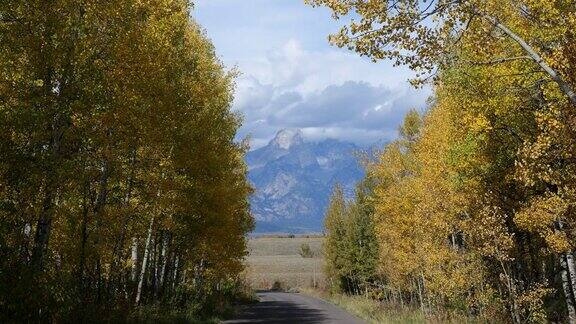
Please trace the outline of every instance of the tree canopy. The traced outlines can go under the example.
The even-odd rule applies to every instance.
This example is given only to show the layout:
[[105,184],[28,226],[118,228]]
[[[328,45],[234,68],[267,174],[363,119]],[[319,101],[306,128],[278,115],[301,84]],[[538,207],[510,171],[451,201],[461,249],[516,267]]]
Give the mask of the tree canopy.
[[399,139],[388,144],[368,170],[375,182],[373,216],[379,254],[377,276],[381,287],[374,290],[393,302],[414,304],[430,316],[462,316],[517,323],[555,321],[576,322],[575,295],[574,239],[576,196],[574,170],[576,103],[573,90],[576,86],[574,39],[576,4],[571,1],[369,1],[317,0],[310,3],[331,7],[336,18],[351,19],[331,41],[377,60],[390,59],[424,73],[434,70],[434,94],[427,109],[421,113],[408,112]]
[[53,1],[10,1],[0,4],[0,200],[0,300],[2,321],[82,321],[96,315],[104,320],[114,320],[114,316],[128,316],[137,305],[165,302],[176,308],[191,306],[216,311],[209,300],[229,294],[241,271],[245,248],[245,235],[254,225],[248,210],[247,197],[252,190],[246,180],[246,167],[243,161],[245,145],[233,142],[241,118],[230,110],[235,73],[226,72],[200,26],[190,19],[191,5],[185,0],[124,1]]

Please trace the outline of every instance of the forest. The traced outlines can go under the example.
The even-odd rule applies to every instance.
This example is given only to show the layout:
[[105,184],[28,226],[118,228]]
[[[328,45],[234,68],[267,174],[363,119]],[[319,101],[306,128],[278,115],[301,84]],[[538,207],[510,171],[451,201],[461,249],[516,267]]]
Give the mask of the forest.
[[407,65],[416,72],[413,84],[432,86],[434,93],[426,109],[415,109],[406,115],[397,140],[388,143],[374,159],[366,159],[366,179],[360,184],[355,199],[346,199],[339,188],[335,188],[326,217],[326,268],[331,288],[340,293],[368,296],[383,303],[407,305],[424,313],[427,318],[458,322],[465,321],[525,323],[530,322],[576,322],[576,267],[574,261],[576,241],[576,3],[571,0],[527,0],[515,1],[469,0],[392,1],[314,0],[308,2],[316,6],[327,6],[344,25],[338,33],[330,36],[331,42],[374,60],[391,59],[399,65]]
[[9,0],[0,3],[0,322],[122,322],[152,320],[160,310],[164,319],[172,313],[187,319],[223,311],[229,301],[243,294],[243,286],[239,276],[246,251],[246,234],[254,227],[247,199],[252,190],[246,179],[246,168],[243,159],[247,144],[233,140],[242,118],[231,110],[235,72],[225,69],[202,29],[189,17],[193,6],[186,0],[81,0]]

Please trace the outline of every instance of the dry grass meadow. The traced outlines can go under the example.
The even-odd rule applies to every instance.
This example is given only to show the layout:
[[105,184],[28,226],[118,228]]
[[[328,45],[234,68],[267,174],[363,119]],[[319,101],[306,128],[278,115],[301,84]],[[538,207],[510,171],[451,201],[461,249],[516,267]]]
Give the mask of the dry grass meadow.
[[[317,287],[323,286],[324,282],[323,271],[322,246],[323,238],[316,236],[297,236],[295,237],[261,237],[251,238],[248,243],[249,255],[246,260],[247,264],[246,277],[251,286],[255,289],[269,289],[273,288],[274,284],[279,285],[280,283],[282,289],[299,289]],[[301,256],[300,252],[302,244],[307,244],[310,248],[314,255],[313,257],[305,257]]]

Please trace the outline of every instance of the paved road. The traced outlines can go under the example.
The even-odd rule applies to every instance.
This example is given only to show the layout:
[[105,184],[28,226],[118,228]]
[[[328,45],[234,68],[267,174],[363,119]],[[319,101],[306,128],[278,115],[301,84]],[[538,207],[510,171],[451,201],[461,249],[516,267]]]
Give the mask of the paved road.
[[292,323],[300,324],[321,323],[336,323],[340,324],[365,323],[364,321],[348,313],[334,305],[316,298],[296,293],[270,292],[262,292],[258,294],[260,302],[256,303],[245,308],[235,319],[223,322],[226,323]]

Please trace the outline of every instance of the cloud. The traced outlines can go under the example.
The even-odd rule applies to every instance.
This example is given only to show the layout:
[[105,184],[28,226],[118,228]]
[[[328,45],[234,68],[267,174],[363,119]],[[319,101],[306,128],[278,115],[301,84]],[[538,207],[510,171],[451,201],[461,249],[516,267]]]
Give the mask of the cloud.
[[245,100],[240,110],[245,112],[249,117],[241,131],[242,135],[249,133],[253,135],[253,147],[261,146],[278,130],[284,128],[302,128],[306,137],[311,140],[320,140],[326,138],[334,138],[355,142],[361,145],[370,144],[379,140],[389,140],[395,138],[397,127],[401,122],[405,113],[412,108],[423,110],[427,93],[415,90],[407,86],[402,91],[392,90],[385,86],[375,86],[365,82],[349,81],[339,85],[331,85],[320,91],[314,91],[305,96],[295,91],[281,92],[264,104],[255,97],[255,101]]
[[411,71],[404,67],[393,67],[389,61],[383,61],[375,63],[354,53],[334,47],[328,47],[322,50],[305,50],[297,39],[290,38],[284,44],[266,51],[264,55],[238,61],[238,65],[244,77],[252,77],[265,84],[272,84],[278,86],[280,90],[292,89],[305,94],[323,89],[330,85],[342,83],[348,81],[361,81],[376,85],[385,84],[393,88],[400,86],[409,78],[414,75]]
[[368,59],[346,50],[330,46],[327,41],[327,35],[336,31],[340,23],[332,20],[327,8],[312,8],[299,1],[277,1],[263,0],[243,1],[221,0],[198,0],[194,15],[206,30],[227,67],[237,66],[241,73],[237,83],[233,109],[244,114],[244,123],[238,134],[239,139],[250,135],[252,149],[264,145],[282,128],[302,128],[306,139],[319,140],[326,138],[336,138],[362,144],[392,139],[396,136],[396,130],[406,111],[411,108],[424,109],[426,98],[432,91],[411,89],[406,80],[414,74],[405,67],[394,67],[390,61],[372,62]]
[[304,50],[297,41],[290,39],[282,47],[272,50],[253,67],[245,69],[251,72],[239,78],[234,109],[241,111],[245,117],[245,122],[239,133],[240,137],[250,135],[253,149],[265,144],[281,128],[302,128],[305,136],[310,140],[321,140],[325,138],[335,138],[354,142],[361,145],[365,145],[381,140],[392,140],[396,135],[396,130],[406,112],[413,107],[423,111],[429,90],[416,90],[405,81],[407,74],[394,74],[387,78],[376,73],[378,66],[362,61],[343,53],[331,51],[314,52]]

